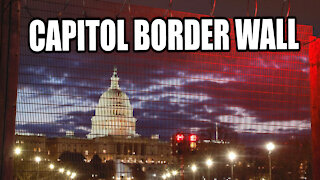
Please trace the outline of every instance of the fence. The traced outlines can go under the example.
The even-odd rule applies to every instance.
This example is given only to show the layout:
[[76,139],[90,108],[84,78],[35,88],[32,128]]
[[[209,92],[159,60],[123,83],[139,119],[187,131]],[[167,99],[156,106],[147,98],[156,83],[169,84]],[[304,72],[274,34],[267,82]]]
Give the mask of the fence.
[[[185,179],[192,178],[187,166],[196,163],[202,170],[194,176],[201,177],[205,168],[201,160],[210,155],[217,163],[216,171],[212,172],[210,177],[229,177],[230,163],[224,154],[229,150],[237,151],[239,157],[233,165],[235,177],[239,179],[260,178],[268,178],[268,169],[267,152],[264,148],[265,143],[271,141],[277,145],[271,156],[275,162],[272,168],[274,179],[282,179],[311,178],[311,109],[309,47],[312,34],[312,26],[297,25],[297,38],[301,43],[301,52],[236,52],[233,28],[231,30],[231,52],[183,52],[107,53],[76,53],[74,41],[71,53],[47,53],[33,54],[28,47],[28,24],[32,18],[60,18],[123,17],[127,19],[127,40],[132,42],[132,18],[143,17],[150,19],[157,17],[204,17],[204,15],[160,9],[132,5],[128,2],[121,4],[102,1],[47,1],[33,0],[20,3],[22,7],[21,18],[19,80],[18,79],[16,122],[16,146],[22,151],[15,158],[15,174],[20,179],[42,179],[59,177],[76,173],[75,177],[80,179],[97,178],[125,178],[152,179],[159,178],[169,169],[180,169],[181,162],[171,150],[172,137],[179,132],[199,135],[198,153],[189,155],[184,159]],[[136,170],[122,172],[126,165]],[[230,18],[231,28],[234,22]]]

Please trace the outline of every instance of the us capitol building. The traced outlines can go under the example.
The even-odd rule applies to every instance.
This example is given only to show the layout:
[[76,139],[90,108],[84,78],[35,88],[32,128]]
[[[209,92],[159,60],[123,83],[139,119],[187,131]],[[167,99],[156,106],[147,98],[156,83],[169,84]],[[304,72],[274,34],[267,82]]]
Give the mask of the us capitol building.
[[119,78],[117,74],[117,70],[118,69],[114,68],[113,76],[111,78],[111,86],[106,92],[101,95],[98,105],[96,108],[95,115],[91,118],[92,126],[91,133],[87,136],[89,139],[111,135],[120,136],[138,136],[135,132],[136,128],[136,120],[133,116],[133,109],[130,103],[128,96],[120,89],[119,84]]
[[136,133],[136,118],[133,117],[133,110],[128,97],[121,89],[119,85],[119,78],[115,67],[111,80],[111,84],[108,90],[102,94],[96,107],[95,114],[91,119],[92,126],[91,131],[87,136],[87,138],[79,138],[74,136],[72,132],[67,132],[66,137],[51,137],[31,135],[16,135],[16,145],[20,147],[24,150],[24,155],[32,160],[34,156],[39,155],[51,161],[59,161],[60,155],[64,152],[69,152],[80,153],[86,158],[86,162],[90,162],[94,155],[99,155],[103,162],[111,160],[123,163],[124,164],[137,163],[142,164],[145,168],[149,165],[156,166],[160,165],[161,166],[174,163],[176,160],[171,152],[170,142],[161,141],[158,134],[150,137],[143,137]]

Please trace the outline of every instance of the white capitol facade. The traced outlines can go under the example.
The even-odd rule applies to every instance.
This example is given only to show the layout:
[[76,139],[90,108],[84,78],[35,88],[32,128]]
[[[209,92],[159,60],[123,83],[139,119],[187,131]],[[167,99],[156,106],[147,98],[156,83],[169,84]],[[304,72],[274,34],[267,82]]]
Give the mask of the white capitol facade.
[[146,171],[148,179],[154,179],[152,174],[162,172],[164,164],[175,164],[178,160],[172,155],[170,142],[161,141],[158,135],[153,135],[149,138],[136,134],[136,118],[133,117],[133,109],[126,93],[122,92],[119,86],[119,78],[117,74],[117,70],[115,67],[111,80],[111,84],[108,90],[102,94],[96,107],[95,114],[91,119],[92,126],[91,131],[86,138],[79,138],[73,137],[73,134],[66,137],[58,137],[48,138],[44,136],[26,136],[16,135],[16,142],[24,142],[18,145],[25,150],[24,156],[29,156],[31,160],[23,162],[32,162],[32,157],[34,157],[34,149],[41,149],[42,157],[55,161],[60,158],[62,152],[70,152],[81,153],[85,158],[86,162],[90,162],[94,155],[98,155],[104,163],[113,159],[116,166],[115,179],[127,179],[132,177],[131,169],[127,169],[127,165],[139,163]]
[[91,131],[87,136],[90,139],[98,137],[102,137],[110,135],[117,136],[133,136],[137,135],[135,131],[136,129],[136,118],[133,117],[133,109],[130,103],[130,101],[126,93],[122,92],[119,86],[119,78],[117,74],[117,70],[115,67],[113,74],[111,78],[111,85],[109,89],[100,96],[99,102],[95,110],[95,115],[91,119],[92,126]]

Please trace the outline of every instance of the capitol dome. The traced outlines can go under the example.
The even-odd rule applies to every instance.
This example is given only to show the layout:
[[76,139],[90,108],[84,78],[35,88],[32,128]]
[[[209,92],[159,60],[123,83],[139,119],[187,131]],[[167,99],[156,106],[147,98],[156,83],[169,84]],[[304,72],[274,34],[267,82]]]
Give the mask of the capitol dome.
[[111,135],[132,136],[136,135],[135,130],[136,124],[136,120],[133,116],[133,109],[131,105],[128,97],[125,92],[123,92],[119,86],[119,78],[117,74],[117,70],[118,69],[114,68],[113,76],[111,78],[111,84],[109,89],[101,95],[97,106],[95,110],[95,115],[91,119],[92,126],[90,135],[89,133],[87,138],[101,137]]

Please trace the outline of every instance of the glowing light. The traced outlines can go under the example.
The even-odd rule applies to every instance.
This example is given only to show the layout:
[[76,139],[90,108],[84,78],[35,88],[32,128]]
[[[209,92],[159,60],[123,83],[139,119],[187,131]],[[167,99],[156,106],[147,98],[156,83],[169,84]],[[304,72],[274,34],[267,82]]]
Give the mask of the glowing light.
[[196,172],[197,171],[197,167],[194,163],[191,167],[192,172]]
[[162,179],[166,179],[167,178],[165,173],[163,176],[162,174]]
[[209,167],[211,167],[213,163],[214,162],[210,159],[207,159],[206,161],[206,165]]
[[65,169],[64,171],[64,168],[60,168],[59,171],[59,173],[64,173]]
[[73,172],[70,177],[72,179],[74,179],[76,177],[76,173],[74,172]]
[[172,173],[173,176],[175,176],[179,173],[175,170],[173,170]]
[[271,142],[270,142],[266,144],[266,149],[270,152],[274,150],[275,149],[275,145]]
[[50,164],[49,167],[52,171],[55,167],[53,164]]
[[68,170],[66,173],[67,176],[70,176],[71,174],[70,170],[69,172]]
[[193,134],[189,136],[190,143],[191,142],[196,142],[198,138],[197,135]]
[[38,163],[40,163],[41,159],[39,156],[36,156],[35,158],[35,162]]
[[197,145],[196,142],[192,142],[191,141],[190,146],[191,149],[195,149]]
[[182,134],[177,134],[176,137],[176,141],[179,142],[183,141],[184,139],[184,135]]
[[228,156],[229,160],[234,161],[236,159],[237,155],[233,152],[229,152]]
[[16,155],[20,155],[22,151],[20,147],[16,147],[18,148],[15,148],[14,152]]

